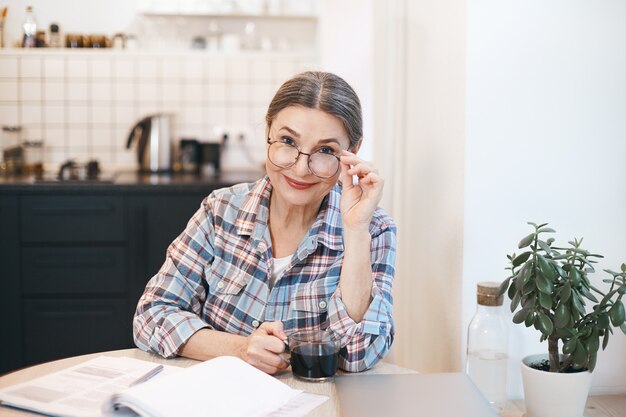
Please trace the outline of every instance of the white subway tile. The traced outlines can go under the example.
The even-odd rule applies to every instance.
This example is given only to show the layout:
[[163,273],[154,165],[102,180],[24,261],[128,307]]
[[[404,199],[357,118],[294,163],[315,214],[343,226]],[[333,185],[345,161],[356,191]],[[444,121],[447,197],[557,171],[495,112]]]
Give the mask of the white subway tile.
[[251,121],[249,108],[245,106],[235,106],[227,108],[227,121],[229,125],[239,128],[249,125]]
[[165,106],[172,105],[176,105],[180,101],[181,95],[181,84],[171,81],[165,81],[162,85],[162,102]]
[[44,120],[46,124],[64,124],[65,122],[66,108],[64,104],[50,103],[46,103],[44,110]]
[[137,116],[135,107],[131,105],[118,104],[114,106],[113,114],[115,123],[118,125],[128,126],[129,130],[132,122],[136,120]]
[[226,86],[223,82],[217,82],[205,85],[205,94],[208,98],[208,102],[211,104],[220,105],[225,105],[226,101],[227,101]]
[[17,104],[6,104],[0,103],[0,124],[14,126],[19,125],[18,114],[18,108]]
[[120,152],[115,153],[115,162],[119,165],[125,167],[135,167],[137,163],[137,158],[136,154],[133,149],[129,149],[131,150],[127,150]]
[[132,58],[124,57],[115,57],[113,64],[114,71],[113,72],[115,78],[128,80],[129,79],[133,79],[135,74],[135,67],[134,62]]
[[157,103],[151,102],[142,102],[139,104],[138,111],[138,117],[143,118],[156,113],[160,113],[161,112],[161,108],[160,107]]
[[114,157],[114,152],[111,152],[111,150],[106,148],[98,148],[100,147],[92,149],[93,154],[93,158],[98,160],[99,164],[101,170],[112,170],[115,158]]
[[160,59],[157,59],[149,57],[141,57],[137,62],[138,72],[135,76],[140,80],[147,80],[154,81],[159,78],[160,70]]
[[67,131],[68,137],[68,141],[69,153],[73,156],[79,149],[86,148],[89,144],[89,133],[87,129],[82,127],[71,127]]
[[107,103],[107,105],[94,104],[91,108],[91,123],[96,124],[102,124],[111,125],[112,121],[111,107]]
[[224,80],[226,77],[226,66],[225,59],[219,56],[215,56],[215,60],[209,60],[207,67],[207,74],[210,80]]
[[20,70],[20,76],[24,78],[41,78],[41,59],[38,57],[28,57],[22,56],[20,58],[20,62],[19,66]]
[[69,79],[73,81],[77,78],[87,78],[89,75],[89,67],[88,62],[85,58],[71,57],[67,57],[67,75]]
[[94,57],[91,61],[91,78],[96,79],[109,80],[112,76],[112,67],[111,60],[107,58]]
[[41,91],[42,89],[40,80],[23,79],[20,83],[20,100],[25,101],[40,101],[42,97],[41,96]]
[[112,98],[112,85],[107,82],[94,82],[90,84],[91,90],[91,99],[94,101],[110,101]]
[[275,87],[272,83],[264,82],[260,82],[252,85],[252,101],[256,104],[262,104],[268,106],[277,91]]
[[126,103],[134,101],[135,93],[134,84],[131,82],[121,81],[115,82],[114,94],[115,92],[114,98],[117,103],[124,102]]
[[250,77],[249,73],[250,69],[250,63],[248,59],[244,58],[236,57],[229,60],[227,64],[227,79],[235,81],[247,81]]
[[67,159],[69,157],[67,148],[64,146],[60,147],[44,146],[44,162],[55,165],[64,163]]
[[232,83],[228,86],[227,93],[227,98],[229,103],[236,103],[238,104],[252,102],[252,89],[250,84],[240,83]]
[[160,97],[160,88],[159,84],[142,80],[139,84],[138,99],[142,104],[147,103],[155,104],[159,101]]
[[67,93],[67,99],[74,102],[81,101],[83,102],[88,100],[88,83],[83,81],[73,81],[68,84]]
[[88,107],[84,105],[69,105],[67,108],[67,119],[70,124],[85,124],[89,123]]
[[178,115],[179,126],[192,125],[198,125],[202,123],[203,113],[200,107],[196,106],[190,106],[186,107],[183,107]]
[[161,75],[163,79],[168,80],[177,80],[182,78],[181,64],[180,60],[174,59],[166,59],[162,61],[161,71]]
[[250,74],[252,80],[259,81],[270,81],[272,78],[272,64],[269,58],[259,58],[255,59],[253,67]]
[[194,138],[198,139],[206,136],[206,133],[203,128],[203,125],[199,124],[185,124],[187,125],[182,125],[177,128],[177,136],[184,138]]
[[214,126],[223,126],[227,124],[226,115],[226,109],[222,106],[212,106],[208,108],[208,113],[205,114],[205,117],[207,117],[210,124]]
[[32,123],[25,127],[23,131],[22,136],[25,140],[33,140],[37,141],[42,140],[44,136],[42,128],[40,123]]
[[44,83],[44,97],[47,102],[54,101],[63,101],[65,98],[65,85],[64,81],[52,81],[47,79]]
[[0,57],[0,78],[18,78],[18,57],[6,56],[4,57]]
[[200,104],[204,99],[203,88],[203,84],[199,82],[188,82],[183,85],[183,94],[181,97],[181,103],[186,104]]
[[204,72],[203,61],[199,59],[192,59],[185,62],[184,69],[184,76],[186,80],[191,80],[198,81],[204,79]]
[[42,124],[42,107],[38,104],[33,105],[29,104],[22,104],[20,111],[21,119],[21,123],[26,125],[29,124]]
[[44,57],[44,74],[45,78],[65,78],[65,62],[63,58],[51,56],[46,56],[48,57]]
[[18,83],[17,79],[0,79],[0,101],[18,101]]
[[273,65],[273,70],[274,80],[281,84],[291,78],[299,72],[294,60],[282,59],[274,62]]
[[65,147],[67,142],[67,137],[65,129],[62,127],[46,127],[44,140],[45,146],[55,147],[59,148],[60,147]]
[[[110,148],[113,144],[113,131],[108,127],[95,127],[92,131],[92,143],[94,147],[106,147]],[[121,142],[119,145],[122,146]]]

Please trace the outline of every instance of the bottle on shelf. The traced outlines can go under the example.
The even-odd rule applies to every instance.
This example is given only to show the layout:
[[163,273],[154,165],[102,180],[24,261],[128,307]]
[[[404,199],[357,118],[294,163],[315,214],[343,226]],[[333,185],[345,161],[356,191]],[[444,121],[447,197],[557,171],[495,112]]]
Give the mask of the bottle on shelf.
[[493,282],[478,282],[477,287],[477,309],[469,325],[468,331],[466,372],[489,402],[492,408],[499,414],[503,413],[507,398],[506,388],[507,384],[508,342],[508,331],[507,322],[502,311],[503,296],[499,294],[499,283]]
[[50,26],[49,43],[49,47],[54,48],[61,48],[62,46],[62,42],[58,24],[54,23],[53,22]]
[[22,47],[27,48],[32,48],[36,47],[37,25],[33,13],[33,9],[31,5],[26,8],[26,16],[23,25],[23,38]]

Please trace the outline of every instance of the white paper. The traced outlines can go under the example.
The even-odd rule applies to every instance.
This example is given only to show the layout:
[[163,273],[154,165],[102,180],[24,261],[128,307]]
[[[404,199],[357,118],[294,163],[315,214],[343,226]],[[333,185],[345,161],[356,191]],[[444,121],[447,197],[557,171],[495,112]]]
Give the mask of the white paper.
[[[0,403],[53,416],[86,417],[101,417],[101,403],[115,393],[127,389],[130,383],[158,365],[152,362],[123,357],[113,357],[101,356],[75,366],[19,384],[0,390]],[[164,369],[152,379],[157,379],[177,372],[181,368],[164,365]]]
[[52,416],[89,417],[113,416],[118,417],[144,416],[155,417],[190,417],[201,416],[232,417],[303,417],[329,397],[305,393],[294,389],[237,358],[226,356],[217,358],[185,368],[164,365],[164,370],[146,382],[130,387],[131,383],[155,367],[156,363],[132,358],[101,356],[76,366],[0,390],[0,401],[4,404]]
[[[237,358],[229,356],[222,356],[185,369],[178,374],[160,378],[156,381],[149,381],[131,388],[117,396],[114,403],[139,411],[140,415],[148,415],[154,417],[183,417],[206,416],[233,417],[264,417],[283,406],[301,393],[278,380]],[[110,406],[105,409],[105,415],[115,416],[128,411],[124,408],[115,410]]]

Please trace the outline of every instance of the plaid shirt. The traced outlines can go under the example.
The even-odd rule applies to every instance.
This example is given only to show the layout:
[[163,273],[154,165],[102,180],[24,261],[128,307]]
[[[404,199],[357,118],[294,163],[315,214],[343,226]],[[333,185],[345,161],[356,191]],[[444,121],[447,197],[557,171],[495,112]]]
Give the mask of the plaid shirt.
[[343,240],[340,210],[341,186],[337,184],[323,201],[318,217],[294,254],[286,271],[270,290],[268,278],[273,262],[268,220],[271,183],[266,177],[254,183],[242,184],[215,191],[205,199],[182,233],[168,248],[166,260],[158,273],[149,281],[137,307],[134,319],[134,336],[137,347],[168,357],[175,356],[184,343],[199,329],[208,328],[240,335],[250,335],[263,321],[282,321],[286,333],[296,329],[329,329],[341,342],[339,367],[355,373],[370,368],[388,353],[393,340],[394,330],[392,315],[392,282],[395,262],[396,226],[381,208],[376,209],[369,229],[371,234],[372,300],[361,322],[357,323],[348,315],[338,286],[343,258]]

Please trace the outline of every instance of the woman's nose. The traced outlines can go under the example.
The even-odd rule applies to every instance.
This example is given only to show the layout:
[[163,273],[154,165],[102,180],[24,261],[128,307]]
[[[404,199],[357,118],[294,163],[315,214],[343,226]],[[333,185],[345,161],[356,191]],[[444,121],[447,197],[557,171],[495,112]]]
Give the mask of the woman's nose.
[[303,177],[310,174],[311,173],[308,166],[308,156],[304,154],[300,154],[296,162],[293,167],[294,172],[298,175],[298,176]]

